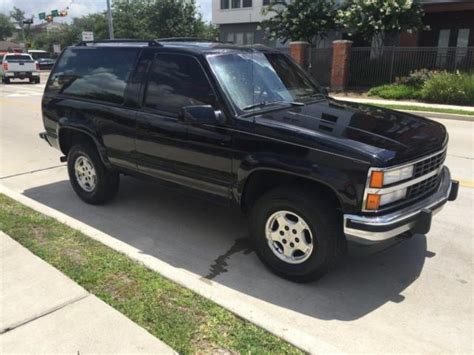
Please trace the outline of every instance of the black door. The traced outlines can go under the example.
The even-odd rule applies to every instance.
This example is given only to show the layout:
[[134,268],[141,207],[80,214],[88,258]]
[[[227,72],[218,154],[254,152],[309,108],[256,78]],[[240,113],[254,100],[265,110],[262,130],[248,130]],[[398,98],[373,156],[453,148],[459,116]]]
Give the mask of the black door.
[[157,53],[150,66],[142,107],[137,116],[137,139],[136,144],[138,168],[140,172],[194,188],[202,191],[224,196],[229,196],[230,188],[231,156],[230,152],[231,138],[225,127],[216,125],[190,125],[178,117],[182,107],[194,105],[211,105],[218,109],[216,96],[202,67],[196,58],[188,55],[169,53]]

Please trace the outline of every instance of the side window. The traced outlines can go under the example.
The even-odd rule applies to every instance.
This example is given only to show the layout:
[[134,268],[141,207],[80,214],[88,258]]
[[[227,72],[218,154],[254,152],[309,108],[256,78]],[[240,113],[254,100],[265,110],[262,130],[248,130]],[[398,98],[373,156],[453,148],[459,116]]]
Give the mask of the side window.
[[138,50],[127,48],[70,48],[65,51],[61,57],[60,61],[51,75],[45,92],[55,92],[72,96],[103,101],[119,104],[122,104],[124,99],[124,91],[126,87],[128,78],[133,68],[135,60],[137,56]]
[[177,115],[182,107],[193,105],[211,105],[215,106],[216,101],[214,93],[202,68],[199,64],[196,59],[188,56],[171,54],[158,54],[153,61],[148,78],[148,83],[145,98],[145,106],[157,110],[175,115]]

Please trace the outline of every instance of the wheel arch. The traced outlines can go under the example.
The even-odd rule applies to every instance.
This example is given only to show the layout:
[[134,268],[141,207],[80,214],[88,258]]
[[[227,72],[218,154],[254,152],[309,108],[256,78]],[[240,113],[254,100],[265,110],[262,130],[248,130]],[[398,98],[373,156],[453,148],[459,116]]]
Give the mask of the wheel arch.
[[260,168],[254,170],[248,174],[244,181],[240,184],[241,188],[237,192],[237,198],[243,211],[246,213],[261,196],[272,189],[281,186],[299,186],[320,193],[333,202],[336,208],[342,208],[343,203],[339,197],[337,191],[326,183],[317,179],[292,173],[290,172],[267,168]]
[[82,128],[67,126],[63,126],[58,128],[58,144],[60,149],[63,154],[67,156],[72,146],[79,142],[84,142],[91,145],[95,147],[102,161],[107,168],[112,168],[112,167],[107,157],[105,148],[99,140],[99,139],[86,129]]

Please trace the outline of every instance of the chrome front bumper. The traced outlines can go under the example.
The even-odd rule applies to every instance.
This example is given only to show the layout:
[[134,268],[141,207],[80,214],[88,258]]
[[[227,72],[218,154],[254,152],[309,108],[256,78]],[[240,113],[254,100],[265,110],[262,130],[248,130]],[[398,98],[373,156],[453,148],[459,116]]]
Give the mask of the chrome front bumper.
[[440,185],[436,193],[425,199],[415,204],[400,210],[380,216],[365,216],[349,214],[344,214],[344,232],[347,238],[354,241],[365,244],[372,244],[389,239],[409,231],[413,233],[425,234],[429,231],[431,224],[431,216],[439,212],[447,201],[452,201],[457,198],[458,186],[458,182],[451,180],[449,169],[445,166],[442,171],[442,176]]

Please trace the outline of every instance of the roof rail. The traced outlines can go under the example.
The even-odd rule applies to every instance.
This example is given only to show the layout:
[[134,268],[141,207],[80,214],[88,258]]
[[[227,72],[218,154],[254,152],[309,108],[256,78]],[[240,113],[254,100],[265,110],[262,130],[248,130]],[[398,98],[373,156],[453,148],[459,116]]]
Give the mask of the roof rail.
[[79,42],[76,46],[101,45],[99,44],[118,44],[116,45],[124,44],[124,45],[136,43],[135,44],[143,43],[150,47],[161,47],[162,45],[156,40],[151,40],[129,39],[117,39],[109,40],[111,39],[106,39],[106,40],[84,41]]
[[209,42],[222,43],[224,42],[208,39],[203,38],[187,37],[171,37],[167,38],[159,38],[155,40],[158,42]]

